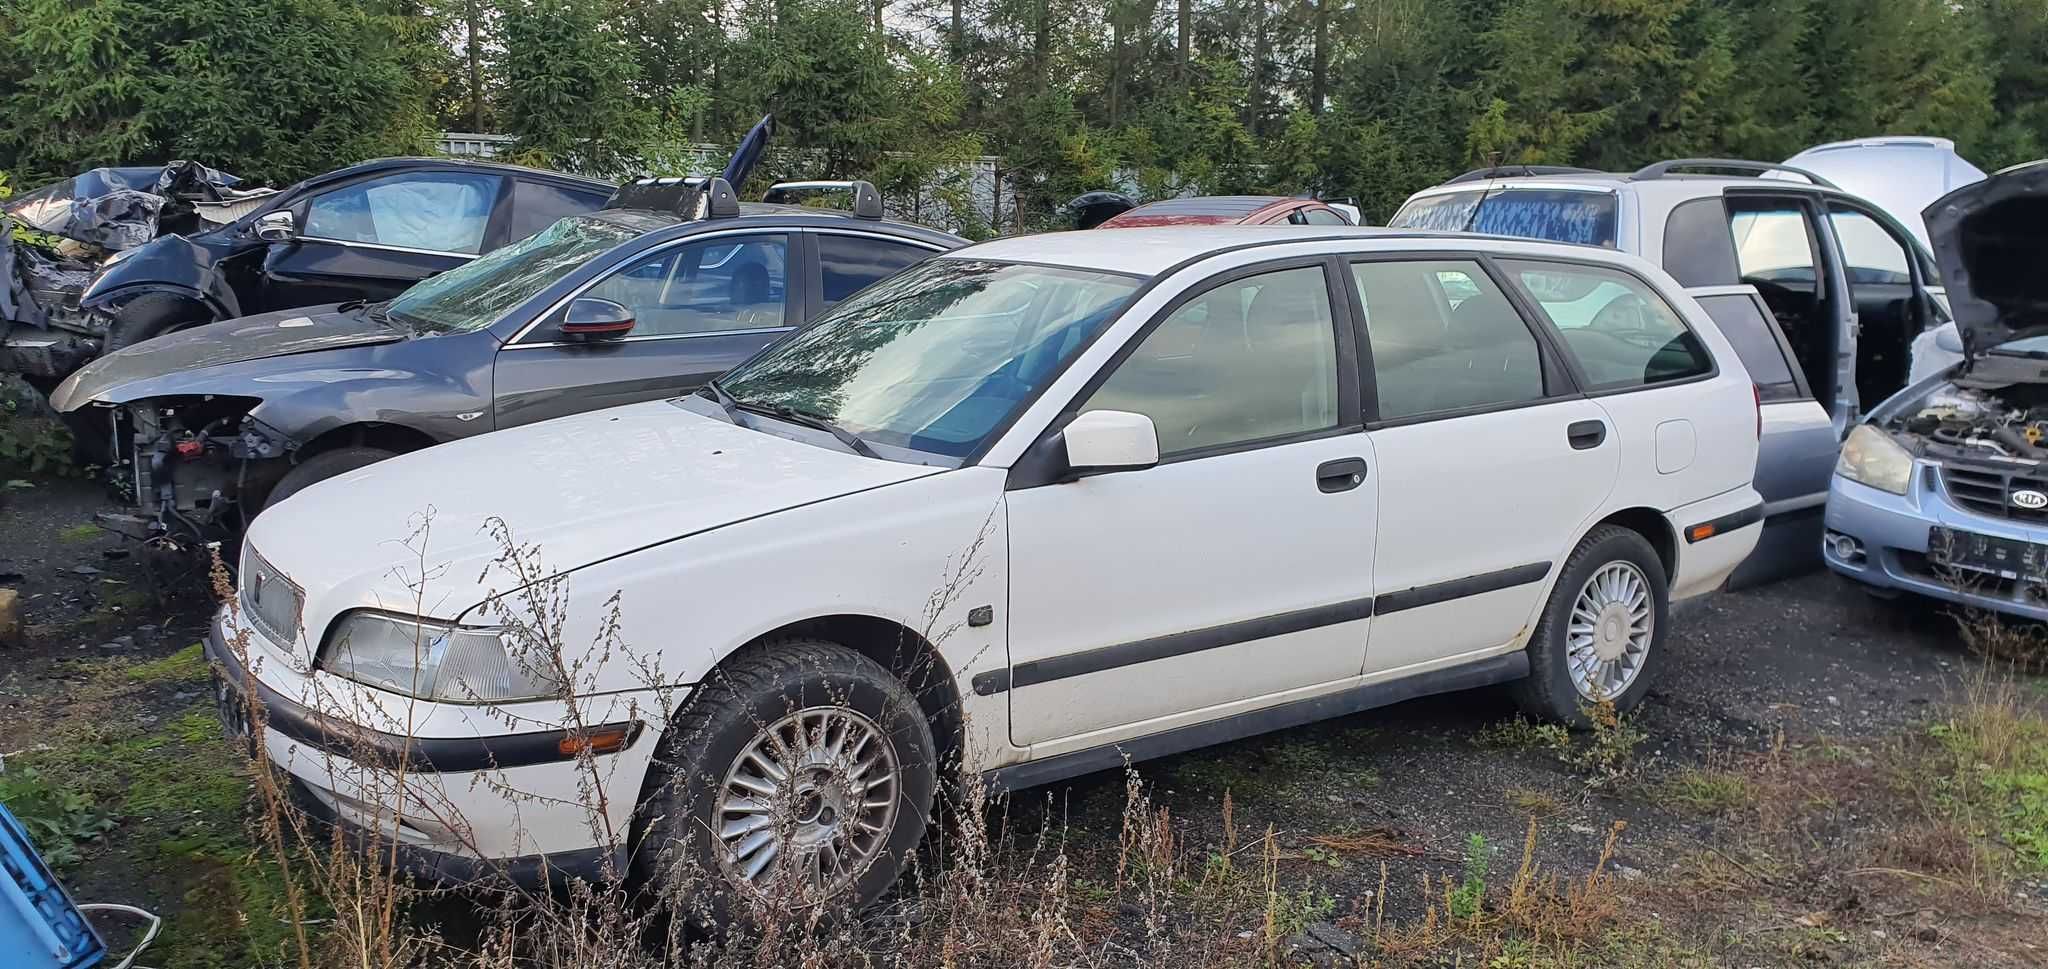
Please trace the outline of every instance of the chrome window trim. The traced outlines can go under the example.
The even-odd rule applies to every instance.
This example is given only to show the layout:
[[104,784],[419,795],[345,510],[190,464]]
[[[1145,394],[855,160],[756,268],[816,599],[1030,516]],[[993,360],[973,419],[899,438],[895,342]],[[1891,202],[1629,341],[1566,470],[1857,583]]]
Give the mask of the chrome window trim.
[[[785,325],[774,327],[760,327],[744,329],[707,331],[694,333],[649,335],[608,340],[598,345],[611,345],[636,342],[650,342],[726,336],[789,332],[798,327]],[[585,342],[555,341],[542,343],[515,344],[502,347],[501,350],[515,350],[535,348],[572,347],[590,347],[594,344]]]
[[477,259],[482,253],[467,253],[406,247],[305,235],[299,235],[298,241],[391,252],[449,257],[467,261]]

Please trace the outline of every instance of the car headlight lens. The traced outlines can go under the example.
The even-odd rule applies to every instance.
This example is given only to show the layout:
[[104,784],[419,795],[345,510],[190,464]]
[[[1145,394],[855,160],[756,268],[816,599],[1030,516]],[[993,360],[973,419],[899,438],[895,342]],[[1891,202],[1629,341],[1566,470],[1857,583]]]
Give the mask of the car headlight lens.
[[1907,492],[1913,467],[1913,456],[1888,433],[1872,425],[1862,424],[1853,429],[1842,446],[1835,472],[1846,478],[1890,493],[1903,495]]
[[502,630],[495,627],[470,627],[368,612],[355,612],[345,617],[322,653],[321,667],[336,675],[374,687],[417,698],[460,703],[497,702],[558,696],[562,690],[553,671],[515,656]]

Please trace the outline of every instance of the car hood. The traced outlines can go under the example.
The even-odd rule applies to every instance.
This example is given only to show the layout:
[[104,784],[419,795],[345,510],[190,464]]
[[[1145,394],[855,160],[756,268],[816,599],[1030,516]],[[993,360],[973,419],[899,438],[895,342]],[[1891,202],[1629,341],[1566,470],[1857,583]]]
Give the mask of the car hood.
[[64,381],[50,399],[58,411],[70,411],[95,401],[119,403],[179,390],[166,388],[161,378],[261,360],[342,348],[388,343],[407,338],[404,332],[377,322],[358,312],[336,312],[338,304],[256,315],[205,325],[144,341],[92,361]]
[[1928,206],[1922,213],[1966,354],[1973,358],[1998,345],[2025,336],[2048,333],[2048,159],[2003,170],[1982,181],[1954,190]]
[[753,518],[932,474],[941,469],[868,458],[729,424],[665,400],[564,417],[428,448],[320,482],[259,515],[248,531],[248,544],[305,591],[305,625],[315,639],[333,617],[350,608],[382,608],[410,612],[420,594],[409,588],[406,576],[431,575],[419,612],[454,619],[496,590],[508,591],[520,584],[494,563],[503,558],[506,538],[531,554],[539,575],[567,572],[598,561]]

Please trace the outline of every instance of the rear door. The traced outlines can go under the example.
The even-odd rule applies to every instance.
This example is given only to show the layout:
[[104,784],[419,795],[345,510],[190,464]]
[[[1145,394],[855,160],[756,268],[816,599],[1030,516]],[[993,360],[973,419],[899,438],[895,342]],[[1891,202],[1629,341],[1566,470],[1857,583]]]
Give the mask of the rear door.
[[1794,361],[1790,347],[1760,296],[1749,286],[1706,286],[1687,289],[1735,348],[1756,386],[1762,428],[1754,484],[1765,502],[1765,526],[1757,547],[1729,579],[1730,588],[1750,586],[1818,567],[1823,508],[1839,445],[1834,426]]
[[558,330],[570,299],[563,300],[498,353],[493,386],[496,426],[502,428],[605,407],[681,395],[730,369],[802,321],[801,250],[796,234],[785,232],[738,232],[686,237],[627,260],[575,294],[618,302],[632,312],[636,327],[622,338],[591,342],[566,341]]
[[293,206],[297,238],[271,245],[263,260],[260,298],[263,310],[284,309],[355,299],[384,300],[395,296],[423,278],[467,263],[503,234],[501,226],[510,215],[503,175],[461,171],[422,170],[376,177],[326,190]]

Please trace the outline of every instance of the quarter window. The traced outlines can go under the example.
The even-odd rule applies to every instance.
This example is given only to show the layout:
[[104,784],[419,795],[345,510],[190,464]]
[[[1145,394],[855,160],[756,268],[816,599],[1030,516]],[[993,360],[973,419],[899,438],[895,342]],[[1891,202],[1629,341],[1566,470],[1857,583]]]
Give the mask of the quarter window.
[[1711,361],[1696,338],[1669,304],[1636,277],[1616,270],[1559,263],[1508,262],[1509,271],[1563,336],[1565,347],[1585,372],[1591,391],[1641,386],[1701,375],[1711,370]]
[[1354,263],[1352,271],[1365,312],[1380,419],[1394,420],[1432,413],[1533,401],[1545,396],[1537,339],[1491,278],[1470,261],[1386,261]]
[[589,290],[584,295],[612,300],[628,307],[637,321],[632,336],[665,336],[778,327],[785,325],[787,237],[780,234],[711,240],[661,251],[632,262]]
[[1740,294],[1707,295],[1696,298],[1733,346],[1758,389],[1760,399],[1766,402],[1796,400],[1802,397],[1779,340],[1774,324],[1754,297],[1745,292]]
[[1306,267],[1266,273],[1219,285],[1179,307],[1153,329],[1079,410],[1119,410],[1145,414],[1155,422],[1162,456],[1333,428],[1338,420],[1337,360],[1334,319],[1322,268]]
[[472,255],[480,252],[501,181],[500,177],[451,172],[396,175],[355,184],[318,196],[309,203],[303,234],[311,238]]
[[823,303],[829,307],[881,279],[933,255],[932,250],[903,243],[875,238],[819,232],[816,236],[821,271]]
[[549,227],[559,219],[592,211],[598,208],[603,200],[592,193],[575,191],[548,183],[519,180],[514,183],[513,205],[509,238],[514,240],[523,239]]

